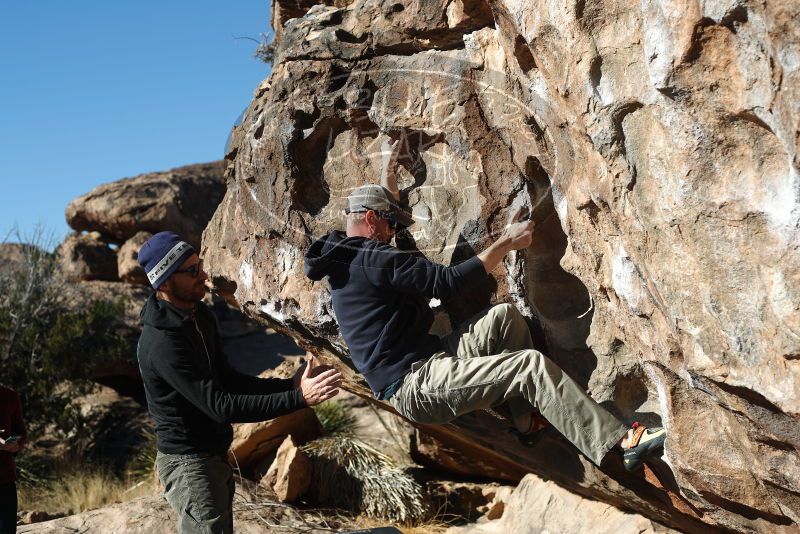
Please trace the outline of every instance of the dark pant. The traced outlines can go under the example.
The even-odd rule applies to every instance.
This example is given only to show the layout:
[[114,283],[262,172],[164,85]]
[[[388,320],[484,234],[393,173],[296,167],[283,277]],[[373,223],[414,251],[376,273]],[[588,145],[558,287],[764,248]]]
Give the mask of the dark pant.
[[17,510],[17,498],[16,483],[0,484],[0,534],[16,534]]
[[159,477],[165,488],[165,497],[178,516],[177,530],[179,534],[232,534],[233,530],[232,504],[235,487],[232,469],[225,458],[208,454],[165,454],[158,451],[156,462]]

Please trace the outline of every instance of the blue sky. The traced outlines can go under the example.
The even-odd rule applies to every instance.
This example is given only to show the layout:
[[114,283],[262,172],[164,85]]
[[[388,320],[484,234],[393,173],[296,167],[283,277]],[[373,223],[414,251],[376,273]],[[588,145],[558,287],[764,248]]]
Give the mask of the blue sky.
[[256,37],[269,30],[269,0],[194,1],[54,1],[29,0],[24,2],[3,2],[0,8],[0,169],[2,208],[0,212],[0,239],[15,225],[28,236],[39,223],[59,240],[69,231],[63,213],[68,201],[100,184],[145,172],[165,170],[177,166],[220,159],[229,128],[248,103],[257,84],[269,74],[269,66],[253,58],[256,42],[236,37]]

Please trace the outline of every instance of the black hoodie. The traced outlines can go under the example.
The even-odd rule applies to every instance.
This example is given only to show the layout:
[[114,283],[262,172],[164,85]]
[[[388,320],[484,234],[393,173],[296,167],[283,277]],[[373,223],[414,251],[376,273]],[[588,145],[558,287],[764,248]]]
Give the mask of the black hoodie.
[[380,242],[361,237],[348,237],[342,232],[334,231],[314,242],[305,256],[305,274],[314,281],[327,277],[331,289],[334,311],[354,364],[376,395],[388,386],[409,372],[412,363],[426,358],[443,349],[439,338],[428,333],[433,321],[433,314],[428,304],[430,298],[445,299],[456,293],[462,292],[485,277],[486,273],[480,258],[474,257],[460,264],[446,267]]
[[232,442],[232,422],[255,422],[282,416],[307,405],[300,391],[292,389],[292,379],[262,379],[239,373],[228,366],[224,356],[215,317],[204,303],[198,303],[193,313],[188,313],[156,298],[154,293],[146,302],[140,314],[143,326],[137,352],[149,410],[155,422],[158,451],[170,454],[184,454],[201,452],[224,455]]

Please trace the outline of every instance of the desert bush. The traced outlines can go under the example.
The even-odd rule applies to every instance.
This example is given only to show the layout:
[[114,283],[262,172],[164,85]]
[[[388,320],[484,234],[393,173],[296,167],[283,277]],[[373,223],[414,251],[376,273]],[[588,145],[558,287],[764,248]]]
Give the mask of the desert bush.
[[129,344],[116,332],[115,325],[123,311],[123,301],[90,301],[80,310],[70,310],[64,301],[65,283],[59,272],[55,255],[47,250],[51,244],[38,233],[33,238],[31,244],[20,247],[22,259],[13,266],[5,266],[0,271],[0,365],[3,369],[2,381],[19,392],[29,432],[35,436],[48,426],[74,434],[81,429],[81,415],[71,402],[75,397],[89,392],[94,385],[89,378],[95,362],[123,357],[129,350]]
[[262,33],[260,35],[261,39],[254,53],[254,57],[270,65],[273,63],[276,46],[274,39],[274,34]]
[[425,517],[427,511],[422,488],[408,473],[397,467],[389,457],[360,440],[349,435],[338,435],[309,442],[302,448],[314,461],[314,471],[311,495],[318,503],[364,514],[369,517],[387,520],[411,525]]

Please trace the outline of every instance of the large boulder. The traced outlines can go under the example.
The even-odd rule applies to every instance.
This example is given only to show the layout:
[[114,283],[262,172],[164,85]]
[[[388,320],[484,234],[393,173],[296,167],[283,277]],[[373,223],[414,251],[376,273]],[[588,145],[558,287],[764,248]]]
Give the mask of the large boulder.
[[82,234],[76,233],[68,236],[58,247],[59,265],[61,273],[70,281],[75,282],[94,280],[102,280],[111,281],[118,280],[117,261],[116,253],[102,237],[96,232]]
[[165,230],[175,231],[199,249],[201,234],[223,196],[225,189],[223,174],[225,163],[218,161],[210,163],[190,165],[163,172],[148,173],[98,186],[92,191],[73,200],[66,208],[66,220],[74,230],[95,230],[121,243],[131,238],[140,231],[154,233]]
[[67,532],[102,533],[107,532],[124,532],[132,534],[149,534],[155,532],[167,532],[174,528],[177,517],[161,495],[153,495],[114,505],[58,519],[26,525],[22,525],[16,530],[21,534],[31,533],[42,534],[59,534]]
[[798,65],[800,3],[666,1],[635,4],[618,0],[566,3],[546,0],[535,5],[503,0],[484,2],[385,2],[357,0],[345,6],[318,5],[284,20],[271,76],[260,85],[230,143],[228,192],[204,233],[204,255],[214,284],[249,314],[294,337],[305,348],[343,369],[349,389],[371,396],[348,362],[346,346],[338,331],[326,283],[313,283],[303,276],[303,255],[312,240],[341,225],[346,193],[385,174],[389,139],[402,139],[400,194],[411,205],[418,224],[398,242],[442,263],[459,263],[489,245],[518,206],[529,206],[537,228],[533,246],[508,257],[484,286],[441,304],[455,324],[488,304],[510,300],[542,327],[545,351],[621,419],[667,426],[666,463],[655,466],[664,490],[624,471],[616,460],[597,469],[561,439],[547,439],[527,450],[509,438],[505,423],[482,413],[425,431],[463,453],[518,475],[532,470],[582,495],[630,509],[682,530],[724,529],[765,532],[794,528],[800,520],[800,357],[800,159],[800,69]]
[[514,490],[502,507],[503,511],[500,519],[481,521],[473,525],[449,529],[447,534],[536,534],[544,532],[556,532],[564,534],[581,534],[587,532],[602,534],[648,534],[677,532],[642,516],[625,512],[603,503],[582,498],[563,489],[551,481],[546,481],[534,475],[527,475]]

